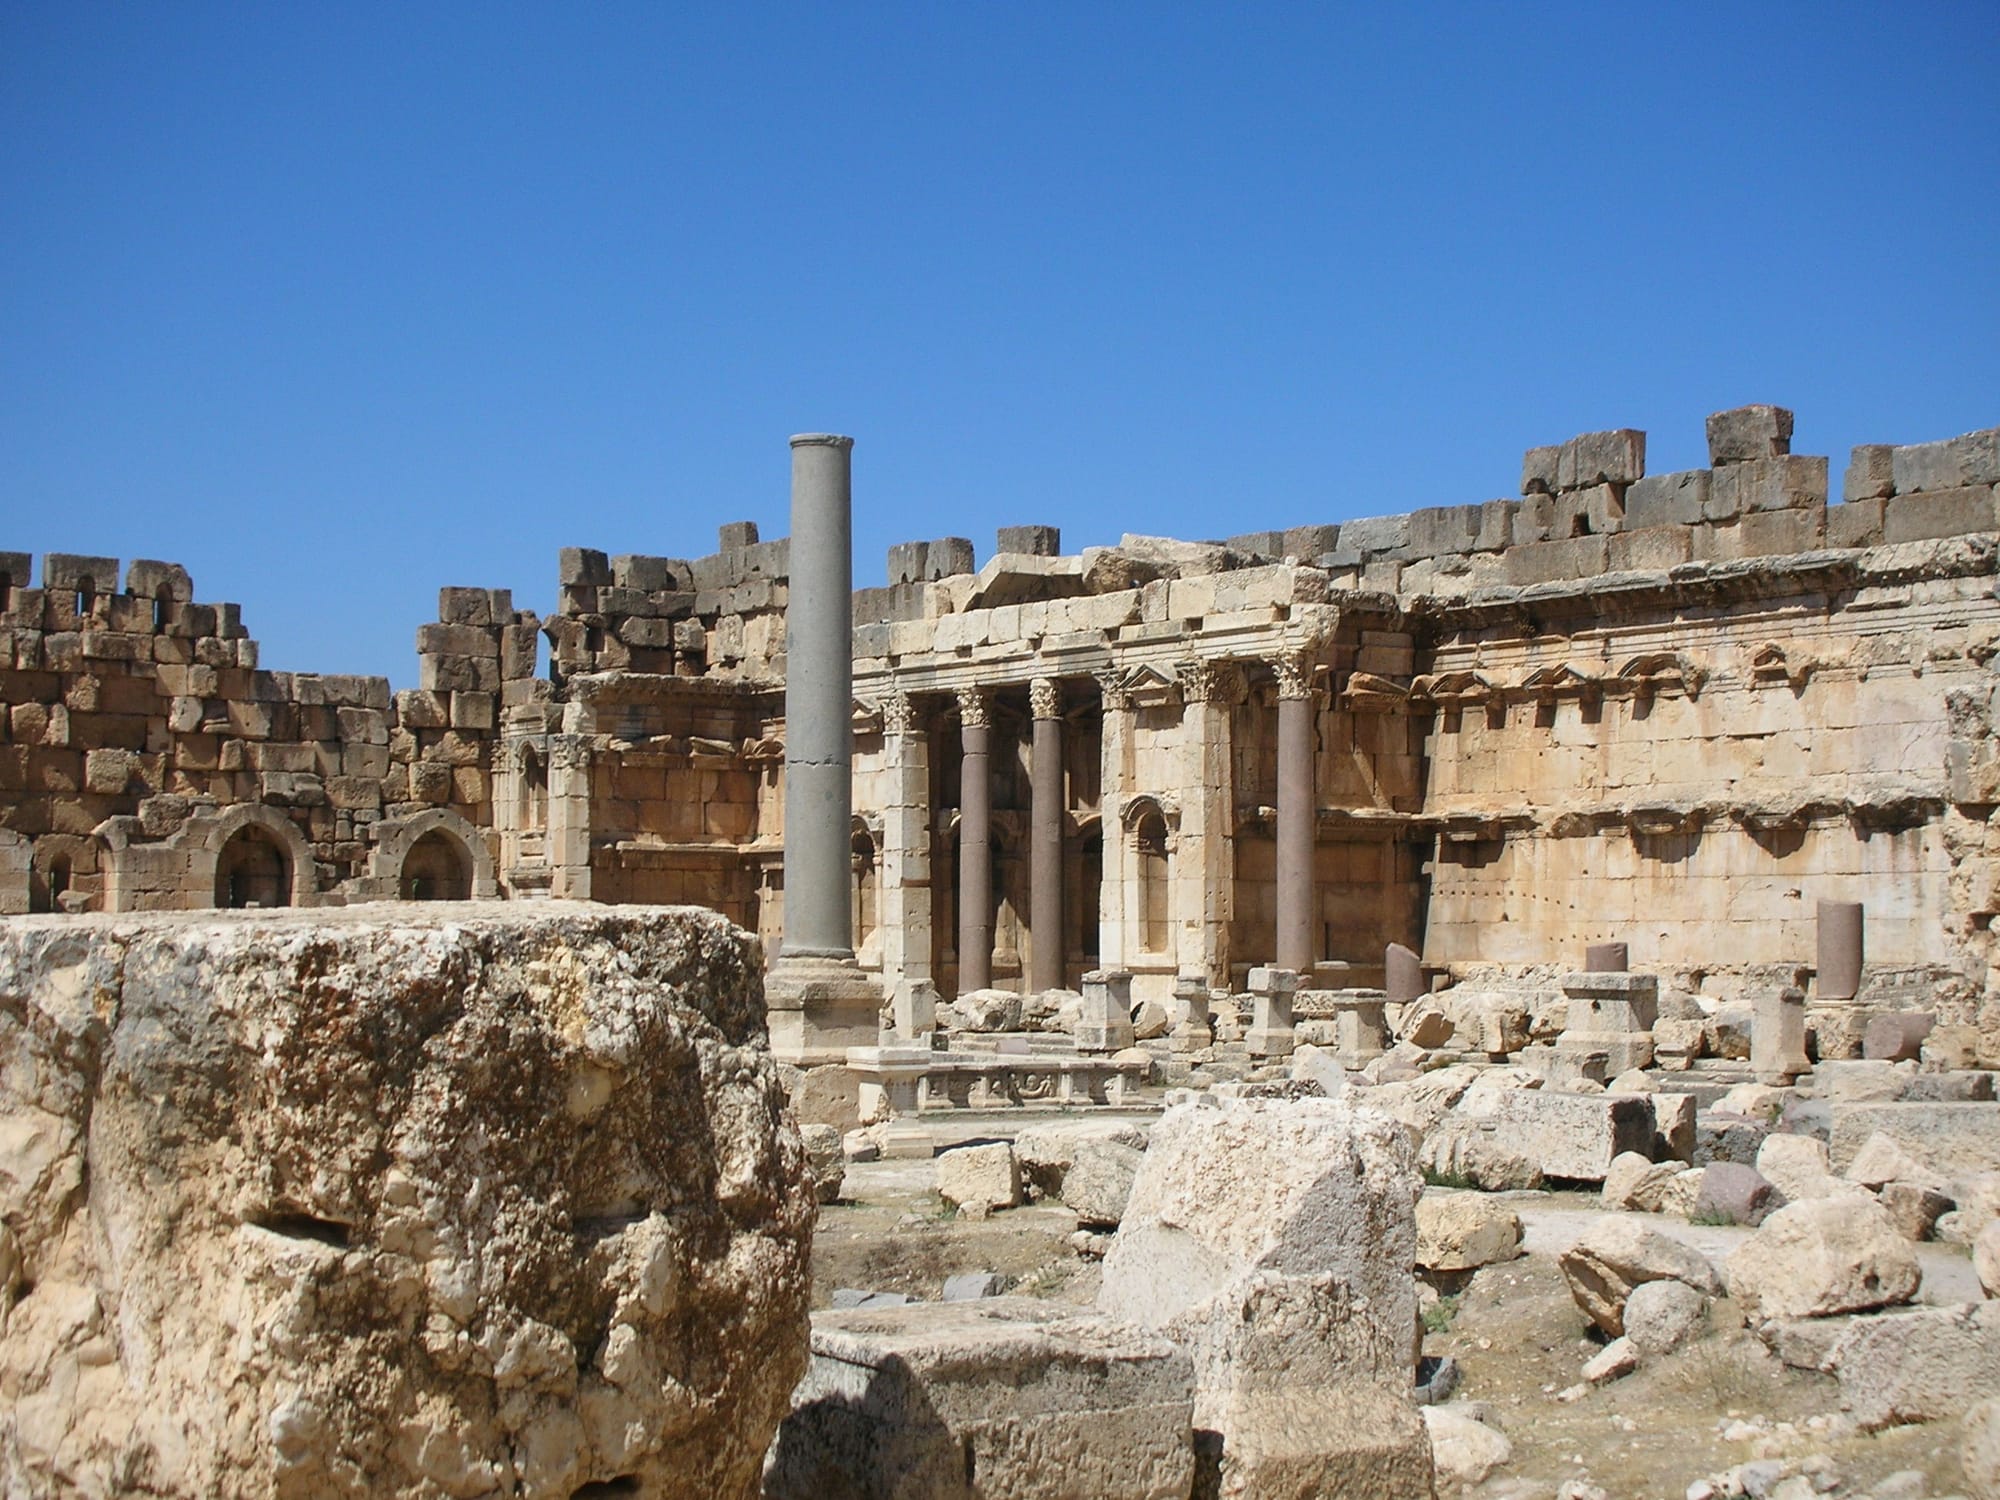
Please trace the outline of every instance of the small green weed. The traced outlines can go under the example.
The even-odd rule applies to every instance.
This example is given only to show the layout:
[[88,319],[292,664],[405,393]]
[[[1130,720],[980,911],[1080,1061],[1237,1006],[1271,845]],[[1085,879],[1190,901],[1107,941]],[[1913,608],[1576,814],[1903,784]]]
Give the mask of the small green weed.
[[1422,1323],[1428,1333],[1443,1333],[1453,1322],[1460,1308],[1462,1298],[1458,1296],[1442,1296],[1423,1310]]

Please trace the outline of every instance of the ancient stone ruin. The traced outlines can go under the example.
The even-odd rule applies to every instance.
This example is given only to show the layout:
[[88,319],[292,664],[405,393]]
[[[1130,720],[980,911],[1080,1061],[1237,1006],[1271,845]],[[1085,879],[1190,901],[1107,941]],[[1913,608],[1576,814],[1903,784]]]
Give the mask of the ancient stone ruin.
[[[1649,477],[1643,433],[1620,429],[1529,451],[1510,498],[1193,543],[1139,535],[1065,556],[1054,526],[1007,527],[983,565],[962,537],[894,547],[885,588],[850,588],[848,439],[794,438],[792,537],[766,543],[740,522],[701,560],[565,551],[552,615],[517,610],[508,591],[449,587],[418,639],[421,685],[262,670],[234,605],[201,606],[177,567],[64,556],[0,555],[0,912],[47,913],[0,925],[1,1477],[21,1493],[915,1496],[1611,1496],[1581,1472],[1507,1488],[1535,1441],[1482,1394],[1532,1365],[1547,1412],[1665,1401],[1688,1361],[1738,1361],[1751,1388],[1821,1401],[1818,1425],[1714,1426],[1759,1450],[1687,1484],[1688,1497],[1823,1493],[2000,1495],[2000,1270],[2000,741],[2000,430],[1853,453],[1834,504],[1825,459],[1791,454],[1791,413],[1752,406],[1708,419],[1710,468]],[[1038,1293],[940,1260],[891,1289],[828,1282],[846,1236],[889,1254],[987,1226],[1055,1222],[1061,1250]],[[1449,1320],[1540,1276],[1568,1322],[1500,1353]],[[1855,1446],[1915,1426],[1943,1435],[1916,1487]]]

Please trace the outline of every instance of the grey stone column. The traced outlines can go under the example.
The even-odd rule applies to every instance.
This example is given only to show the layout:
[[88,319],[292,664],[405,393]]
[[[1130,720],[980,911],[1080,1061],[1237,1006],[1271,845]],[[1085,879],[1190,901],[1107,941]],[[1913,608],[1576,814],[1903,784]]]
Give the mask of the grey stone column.
[[1064,826],[1061,699],[1060,685],[1051,679],[1037,679],[1031,684],[1030,697],[1033,718],[1030,913],[1031,934],[1030,991],[1061,988],[1064,980],[1063,831]]
[[852,639],[850,438],[810,433],[792,438],[792,520],[787,637],[782,936],[779,955],[764,984],[772,1054],[802,1069],[842,1062],[849,1048],[877,1042],[881,988],[856,965],[852,945],[851,886]]
[[1299,658],[1281,658],[1274,663],[1278,675],[1275,968],[1309,976],[1314,965],[1315,861],[1317,806],[1314,757],[1315,723],[1309,667]]
[[784,809],[784,956],[851,958],[851,761],[852,755],[851,438],[821,434],[793,436],[789,597],[786,625],[786,744]]
[[958,870],[958,994],[990,987],[993,937],[991,840],[990,707],[984,689],[970,688],[959,691],[962,753]]

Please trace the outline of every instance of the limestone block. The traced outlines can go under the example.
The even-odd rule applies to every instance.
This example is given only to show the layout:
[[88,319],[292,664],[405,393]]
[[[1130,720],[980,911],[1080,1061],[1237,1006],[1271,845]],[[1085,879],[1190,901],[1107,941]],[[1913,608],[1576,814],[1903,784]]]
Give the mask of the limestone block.
[[1393,553],[1400,555],[1410,541],[1410,517],[1406,514],[1360,518],[1341,523],[1339,537],[1341,547],[1361,554],[1364,559],[1372,559]]
[[763,1493],[767,1500],[825,1500],[833,1493],[859,1500],[973,1500],[980,1496],[1047,1496],[1054,1500],[1142,1500],[1187,1493],[1192,1483],[1191,1374],[1187,1357],[1168,1340],[1069,1308],[1023,1298],[988,1298],[931,1305],[815,1314],[811,1365],[768,1457]]
[[1025,1183],[1044,1196],[1061,1197],[1065,1177],[1077,1155],[1088,1143],[1107,1142],[1143,1152],[1147,1138],[1144,1129],[1128,1121],[1075,1120],[1032,1125],[1018,1132],[1014,1142],[1016,1157]]
[[1877,546],[1882,540],[1884,507],[1882,499],[1850,499],[1846,504],[1829,507],[1825,516],[1827,547],[1843,549]]
[[1889,1135],[1878,1132],[1868,1137],[1845,1170],[1845,1176],[1852,1182],[1877,1190],[1893,1181],[1943,1188],[1945,1179],[1917,1162]]
[[1789,455],[1795,415],[1788,409],[1769,405],[1751,405],[1710,415],[1706,424],[1710,463],[1717,466],[1732,465]]
[[1638,430],[1621,429],[1579,435],[1562,445],[1558,457],[1557,489],[1571,490],[1603,483],[1626,485],[1644,477],[1646,434]]
[[1016,1206],[1021,1200],[1020,1173],[1011,1144],[1001,1142],[963,1146],[943,1152],[936,1157],[937,1191],[946,1203],[976,1215]]
[[1123,1217],[1144,1151],[1118,1141],[1086,1137],[1075,1140],[1071,1162],[1061,1179],[1060,1196],[1064,1204],[1076,1212],[1080,1226],[1087,1228],[1114,1228]]
[[1978,1398],[2000,1388],[2000,1302],[1986,1301],[1854,1320],[1828,1356],[1840,1384],[1842,1404],[1865,1431],[1875,1431],[1891,1425],[1938,1420],[1959,1414]]
[[1936,1015],[1926,1012],[1897,1012],[1878,1016],[1869,1021],[1863,1037],[1863,1057],[1868,1060],[1913,1061],[1921,1057],[1923,1041],[1934,1027]]
[[816,1202],[833,1203],[838,1201],[844,1181],[845,1156],[840,1128],[830,1124],[801,1124],[800,1131],[812,1174]]
[[1701,1169],[1699,1188],[1689,1217],[1705,1221],[1757,1226],[1783,1202],[1777,1189],[1754,1168],[1737,1162],[1719,1161]]
[[90,749],[85,755],[84,792],[100,795],[122,795],[126,790],[135,769],[134,757],[124,749]]
[[1833,1169],[1845,1172],[1863,1146],[1877,1131],[1887,1136],[1915,1162],[1940,1177],[1952,1179],[2000,1171],[2000,1109],[1991,1103],[1868,1102],[1831,1104],[1830,1152]]
[[1938,1220],[1953,1208],[1953,1200],[1941,1191],[1913,1183],[1892,1182],[1883,1186],[1876,1196],[1899,1234],[1913,1242],[1921,1242],[1931,1238]]
[[1648,1096],[1654,1119],[1654,1134],[1652,1153],[1656,1160],[1684,1164],[1692,1162],[1697,1138],[1698,1107],[1696,1097],[1690,1094],[1656,1092]]
[[1622,1315],[1627,1337],[1640,1354],[1658,1356],[1671,1353],[1693,1339],[1703,1327],[1708,1313],[1708,1300],[1701,1292],[1679,1280],[1665,1279],[1643,1283],[1631,1290]]
[[0,1193],[31,1289],[7,1315],[0,1379],[11,1395],[0,1472],[60,1476],[63,1491],[124,1494],[136,1472],[155,1495],[572,1493],[617,1484],[672,1497],[745,1493],[804,1365],[812,1204],[805,1156],[765,1049],[754,940],[706,912],[453,903],[304,912],[19,919],[0,935],[0,1049],[16,1059],[0,1098],[12,1148]]
[[1454,1192],[1430,1189],[1417,1201],[1417,1265],[1426,1270],[1447,1272],[1468,1270],[1520,1256],[1523,1227],[1516,1212],[1475,1192]]
[[1760,1144],[1755,1164],[1757,1171],[1790,1202],[1847,1195],[1866,1195],[1866,1189],[1832,1173],[1826,1144],[1810,1135],[1772,1134]]
[[1638,1152],[1625,1152],[1614,1158],[1608,1169],[1601,1191],[1601,1201],[1606,1209],[1656,1212],[1660,1210],[1669,1187],[1679,1174],[1681,1167],[1678,1162],[1654,1162]]
[[1581,536],[1512,547],[1506,554],[1509,583],[1519,586],[1600,576],[1608,567],[1607,541],[1604,536]]
[[1996,489],[1990,484],[1911,494],[1901,492],[1884,502],[1883,541],[1890,545],[1934,538],[2000,530],[2000,500],[1996,500]]
[[1104,1261],[1099,1309],[1182,1342],[1195,1360],[1195,1428],[1220,1439],[1213,1493],[1245,1495],[1327,1493],[1428,1497],[1432,1483],[1428,1446],[1410,1401],[1415,1359],[1415,1203],[1421,1190],[1408,1137],[1389,1117],[1333,1100],[1201,1099],[1169,1108],[1156,1125],[1121,1226]]
[[1496,1145],[1503,1151],[1534,1161],[1545,1177],[1602,1183],[1615,1156],[1627,1151],[1650,1154],[1655,1124],[1649,1101],[1643,1096],[1551,1092],[1544,1090],[1511,1090],[1495,1097],[1490,1117]]
[[1963,1434],[1959,1448],[1960,1467],[1970,1500],[2000,1500],[2000,1398],[1988,1398],[1977,1403],[1966,1412],[1962,1425]]
[[1988,1298],[2000,1298],[2000,1219],[1988,1223],[1973,1242],[1973,1258],[1975,1271],[1983,1291]]
[[1521,479],[1521,493],[1525,496],[1554,493],[1559,483],[1561,451],[1559,444],[1529,448],[1524,454]]
[[1815,1071],[1813,1081],[1816,1096],[1826,1101],[1848,1103],[1889,1102],[1901,1099],[1915,1072],[1914,1065],[1882,1059],[1844,1060],[1823,1060]]
[[1843,499],[1848,503],[1889,497],[1894,491],[1893,468],[1894,447],[1870,444],[1853,446],[1843,482]]
[[1633,483],[1624,496],[1624,527],[1628,531],[1692,526],[1704,520],[1711,487],[1711,473],[1706,468],[1645,477]]
[[1878,1203],[1859,1195],[1791,1203],[1768,1216],[1756,1233],[1728,1256],[1725,1269],[1731,1295],[1761,1318],[1815,1317],[1891,1306],[1911,1300],[1921,1277],[1915,1255]]
[[1625,528],[1607,539],[1607,568],[1612,572],[1666,571],[1690,561],[1693,556],[1693,538],[1688,528],[1679,526],[1657,526],[1642,530],[1632,529],[1629,519]]
[[1578,1305],[1601,1330],[1615,1338],[1624,1335],[1623,1310],[1633,1289],[1649,1281],[1675,1279],[1708,1296],[1722,1295],[1722,1284],[1713,1267],[1700,1252],[1648,1226],[1623,1217],[1607,1216],[1594,1220],[1570,1247],[1558,1254],[1558,1263]]
[[609,586],[615,582],[608,557],[602,551],[582,548],[562,548],[559,553],[559,584],[565,587],[584,586],[588,587]]
[[1540,1189],[1545,1178],[1536,1158],[1524,1154],[1517,1144],[1501,1145],[1491,1120],[1449,1115],[1422,1138],[1419,1148],[1419,1165],[1432,1180],[1465,1183],[1488,1192]]

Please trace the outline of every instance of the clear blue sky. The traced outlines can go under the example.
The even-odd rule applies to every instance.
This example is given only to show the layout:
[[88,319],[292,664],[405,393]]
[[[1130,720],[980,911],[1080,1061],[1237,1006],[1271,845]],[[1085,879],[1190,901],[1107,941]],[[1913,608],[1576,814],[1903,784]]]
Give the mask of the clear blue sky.
[[1132,530],[1202,537],[1512,494],[1523,447],[1610,425],[1647,428],[1653,472],[1703,463],[1703,415],[1754,400],[1797,409],[1796,450],[1833,454],[1836,479],[1853,442],[1926,440],[2000,422],[2000,5],[874,5],[157,4],[0,2],[0,547],[182,560],[204,600],[238,599],[271,667],[415,676],[411,639],[444,583],[512,587],[522,606],[550,608],[560,545],[693,556],[732,518],[784,533],[790,432],[855,435],[857,582],[879,582],[890,542],[964,533],[987,555],[998,524],[1059,522],[1069,550]]

